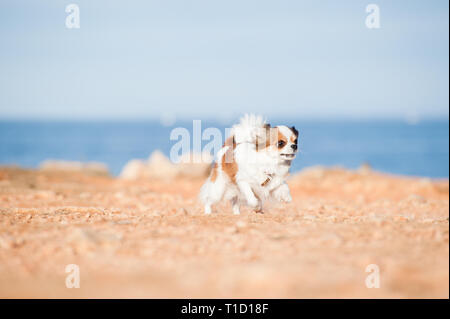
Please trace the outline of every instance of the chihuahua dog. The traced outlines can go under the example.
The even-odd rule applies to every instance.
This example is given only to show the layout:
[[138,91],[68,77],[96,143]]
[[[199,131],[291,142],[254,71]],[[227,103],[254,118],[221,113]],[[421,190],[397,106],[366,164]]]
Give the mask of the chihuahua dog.
[[200,193],[200,198],[204,205],[206,214],[211,214],[211,207],[223,199],[231,201],[232,209],[234,214],[240,214],[240,205],[246,204],[258,213],[262,213],[263,203],[270,198],[282,202],[288,202],[292,200],[289,188],[285,180],[288,175],[291,164],[297,153],[298,143],[298,132],[295,127],[279,126],[272,127],[259,116],[246,114],[239,123],[233,126],[231,133],[218,153],[209,177],[202,187]]

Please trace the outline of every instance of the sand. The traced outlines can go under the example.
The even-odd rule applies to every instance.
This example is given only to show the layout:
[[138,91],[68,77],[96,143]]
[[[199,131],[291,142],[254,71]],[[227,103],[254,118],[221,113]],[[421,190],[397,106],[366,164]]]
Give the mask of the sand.
[[[265,209],[265,214],[256,214],[245,208],[240,216],[233,216],[228,204],[220,205],[214,215],[205,216],[196,197],[203,179],[178,178],[170,180],[152,179],[128,181],[102,176],[92,176],[80,173],[23,170],[16,168],[0,168],[0,298],[132,298],[392,298],[449,298],[449,181],[386,175],[368,170],[350,171],[337,168],[311,168],[291,177],[289,181],[294,202],[287,204],[273,204]],[[80,270],[80,288],[66,288],[67,264],[77,264]],[[366,266],[376,264],[380,271],[380,288],[366,288]]]

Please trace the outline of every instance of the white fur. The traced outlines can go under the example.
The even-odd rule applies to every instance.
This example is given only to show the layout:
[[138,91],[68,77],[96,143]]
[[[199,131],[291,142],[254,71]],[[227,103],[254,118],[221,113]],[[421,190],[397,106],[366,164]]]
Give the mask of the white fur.
[[[212,205],[217,203],[223,199],[231,201],[233,213],[240,214],[239,205],[246,204],[256,211],[261,211],[264,201],[271,199],[287,202],[292,200],[288,186],[285,181],[289,171],[290,163],[283,154],[295,154],[295,150],[291,148],[292,143],[288,142],[282,149],[272,146],[256,151],[256,140],[266,136],[265,122],[261,116],[251,115],[246,114],[237,125],[233,126],[231,133],[234,137],[236,144],[234,151],[234,159],[238,165],[238,169],[234,183],[222,169],[222,156],[230,146],[224,146],[217,154],[217,162],[218,166],[216,179],[213,183],[210,176],[201,189],[200,198],[205,206],[205,214],[210,214]],[[289,139],[293,132],[285,126],[278,126],[279,131]],[[261,185],[269,178],[270,180],[265,186]]]

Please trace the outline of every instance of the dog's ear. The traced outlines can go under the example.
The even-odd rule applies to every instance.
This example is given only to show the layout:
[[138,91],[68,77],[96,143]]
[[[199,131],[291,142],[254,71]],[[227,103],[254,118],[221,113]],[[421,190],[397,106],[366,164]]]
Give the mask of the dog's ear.
[[296,130],[295,126],[293,126],[289,129],[291,129],[294,134],[294,135],[298,137],[298,133],[299,133],[297,129]]

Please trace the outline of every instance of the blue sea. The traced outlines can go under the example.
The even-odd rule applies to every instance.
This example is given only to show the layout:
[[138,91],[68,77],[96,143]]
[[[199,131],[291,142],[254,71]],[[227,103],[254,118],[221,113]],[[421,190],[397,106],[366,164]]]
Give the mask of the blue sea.
[[[369,163],[373,169],[387,173],[438,178],[449,178],[449,119],[429,121],[423,121],[413,125],[400,121],[389,120],[357,121],[297,121],[291,119],[276,121],[293,125],[300,131],[299,147],[301,151],[293,164],[293,172],[312,165],[340,166],[352,169],[358,168],[362,163]],[[117,175],[129,160],[135,158],[147,159],[151,152],[158,149],[169,155],[170,149],[177,141],[170,141],[170,132],[175,127],[185,127],[192,133],[192,121],[177,122],[172,126],[164,126],[156,121],[126,122],[68,122],[46,121],[0,121],[0,165],[17,165],[29,168],[35,168],[45,159],[55,159],[79,161],[97,161],[107,163],[112,174]],[[231,126],[210,121],[202,121],[202,129],[217,127],[224,133],[224,128]],[[203,141],[204,146],[209,141]]]

